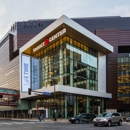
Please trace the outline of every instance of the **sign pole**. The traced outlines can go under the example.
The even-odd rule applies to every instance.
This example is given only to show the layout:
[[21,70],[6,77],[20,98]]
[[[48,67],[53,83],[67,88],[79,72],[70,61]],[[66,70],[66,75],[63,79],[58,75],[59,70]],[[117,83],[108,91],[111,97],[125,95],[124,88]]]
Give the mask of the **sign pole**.
[[56,117],[56,106],[55,103],[56,105],[55,100],[55,82],[53,78],[54,88],[54,120],[56,121],[57,120]]

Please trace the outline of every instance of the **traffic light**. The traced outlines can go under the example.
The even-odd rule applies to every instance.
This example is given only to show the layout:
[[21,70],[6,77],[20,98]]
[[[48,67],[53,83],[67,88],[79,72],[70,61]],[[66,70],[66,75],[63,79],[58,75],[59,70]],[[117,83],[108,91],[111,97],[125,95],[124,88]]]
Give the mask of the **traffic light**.
[[31,88],[28,88],[28,95],[31,95]]

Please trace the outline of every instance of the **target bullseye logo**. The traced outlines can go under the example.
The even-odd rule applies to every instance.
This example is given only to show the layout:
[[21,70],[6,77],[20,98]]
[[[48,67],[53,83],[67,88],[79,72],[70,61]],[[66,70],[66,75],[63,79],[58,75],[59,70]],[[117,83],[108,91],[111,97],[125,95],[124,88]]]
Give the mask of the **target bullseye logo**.
[[49,39],[46,39],[44,45],[45,43],[45,46],[49,44],[50,40],[49,42]]

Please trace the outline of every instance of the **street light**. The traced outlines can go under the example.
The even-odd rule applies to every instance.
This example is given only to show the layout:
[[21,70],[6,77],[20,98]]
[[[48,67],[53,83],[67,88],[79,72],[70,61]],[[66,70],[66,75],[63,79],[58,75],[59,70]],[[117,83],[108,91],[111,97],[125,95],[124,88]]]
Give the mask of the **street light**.
[[[55,86],[54,77],[53,79],[54,91],[54,121],[58,120],[56,118],[56,106],[55,97],[56,99],[55,92]],[[55,72],[56,74],[56,70],[52,71],[54,72],[50,72],[50,75],[54,75]]]

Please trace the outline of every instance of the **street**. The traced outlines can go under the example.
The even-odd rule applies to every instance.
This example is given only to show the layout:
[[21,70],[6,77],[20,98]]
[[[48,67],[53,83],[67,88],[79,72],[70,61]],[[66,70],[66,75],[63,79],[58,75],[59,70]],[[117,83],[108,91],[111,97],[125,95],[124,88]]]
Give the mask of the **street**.
[[18,120],[20,121],[15,120],[17,121],[11,120],[1,119],[0,122],[0,130],[87,130],[85,129],[90,130],[118,130],[116,129],[121,130],[129,130],[130,128],[130,122],[123,122],[122,126],[114,125],[113,125],[110,127],[98,126],[96,127],[92,124],[87,123],[86,125],[86,123],[78,124],[73,124],[69,122],[52,121],[48,122],[44,122],[30,121],[22,121]]

